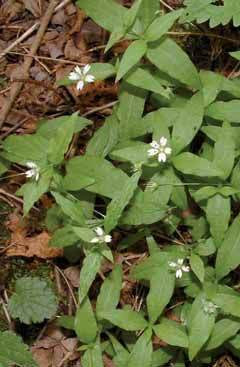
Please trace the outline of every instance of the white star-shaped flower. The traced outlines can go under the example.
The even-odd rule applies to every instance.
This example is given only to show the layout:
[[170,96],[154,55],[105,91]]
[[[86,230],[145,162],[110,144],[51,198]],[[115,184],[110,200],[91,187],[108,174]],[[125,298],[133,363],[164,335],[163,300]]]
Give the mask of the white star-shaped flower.
[[37,180],[38,182],[40,175],[40,169],[37,165],[37,164],[31,161],[27,161],[29,162],[26,162],[26,166],[30,169],[25,172],[26,177],[29,178],[34,178],[36,182]]
[[97,236],[92,239],[91,242],[92,243],[110,243],[112,240],[112,236],[110,235],[106,235],[104,231],[101,227],[98,227],[94,230]]
[[95,77],[92,75],[88,74],[90,70],[91,66],[88,64],[81,68],[78,66],[75,67],[73,71],[69,74],[68,78],[73,81],[77,81],[77,88],[78,90],[82,90],[84,88],[84,84],[87,83],[91,83],[95,81]]
[[166,162],[167,158],[167,155],[170,155],[172,151],[172,149],[171,148],[166,146],[168,141],[167,138],[163,137],[161,137],[159,141],[159,144],[158,142],[154,140],[150,143],[151,149],[148,150],[148,155],[151,157],[157,155],[158,155],[158,161],[161,162]]
[[188,272],[190,271],[190,267],[188,266],[183,265],[184,260],[180,258],[177,260],[177,264],[176,262],[170,262],[168,263],[170,267],[174,269],[175,271],[176,269],[176,278],[181,278],[183,274],[183,272]]

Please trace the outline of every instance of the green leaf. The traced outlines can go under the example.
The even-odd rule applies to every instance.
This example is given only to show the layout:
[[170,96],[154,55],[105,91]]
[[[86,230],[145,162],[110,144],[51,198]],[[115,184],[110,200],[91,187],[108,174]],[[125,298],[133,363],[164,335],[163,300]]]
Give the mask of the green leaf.
[[101,254],[97,252],[92,252],[86,256],[83,262],[83,267],[82,265],[80,276],[79,296],[79,300],[80,304],[83,301],[87,294],[91,285],[95,278],[98,271],[99,271],[101,264],[103,258]]
[[80,341],[86,344],[93,343],[97,335],[98,330],[96,321],[92,307],[88,297],[86,297],[82,303],[77,309],[75,319],[75,331]]
[[219,176],[223,173],[215,166],[215,164],[211,162],[206,159],[199,157],[189,152],[187,152],[179,155],[173,159],[173,163],[176,169],[184,173],[185,174],[198,176],[203,177],[210,177]]
[[239,293],[234,291],[230,288],[231,294],[229,291],[228,293],[228,287],[226,292],[225,290],[220,290],[217,294],[212,297],[213,302],[221,309],[221,313],[222,313],[226,315],[229,315],[240,318],[240,302]]
[[197,246],[194,250],[195,254],[196,253],[200,256],[209,256],[215,253],[216,252],[216,248],[215,246],[212,238],[210,238],[206,240],[202,240]]
[[99,0],[97,4],[95,0],[78,0],[77,5],[83,10],[98,24],[111,32],[116,28],[120,28],[123,23],[123,18],[127,11],[125,8],[113,0]]
[[229,178],[228,177],[232,171],[234,165],[235,153],[235,146],[233,138],[224,131],[225,129],[223,128],[221,137],[217,141],[214,148],[214,159],[213,163],[223,172],[221,176],[222,180],[223,179]]
[[222,245],[219,249],[217,254],[216,265],[216,274],[218,279],[220,279],[227,275],[231,271],[235,269],[240,263],[240,229],[239,231],[240,225],[240,214],[234,220],[232,224],[228,230],[226,234]]
[[219,321],[214,325],[214,327],[211,336],[204,349],[207,351],[220,347],[229,339],[237,334],[237,333],[240,329],[240,322],[229,319],[223,319]]
[[204,106],[206,107],[214,101],[220,92],[223,88],[224,78],[221,74],[214,73],[210,71],[202,70],[200,72],[200,76],[203,86],[202,92],[203,94],[204,102]]
[[120,328],[128,331],[132,331],[144,329],[148,326],[148,322],[145,320],[141,314],[130,310],[121,310],[118,309],[114,310],[110,310],[99,313],[99,315],[102,319],[106,319],[114,325],[118,326]]
[[72,245],[79,241],[79,238],[75,233],[71,225],[66,225],[62,228],[58,228],[60,229],[56,230],[53,236],[50,241],[50,246],[55,247],[67,247]]
[[11,331],[0,331],[0,367],[10,367],[13,365],[25,367],[37,367],[37,365],[28,349],[28,346],[22,342],[22,339]]
[[147,58],[161,71],[165,73],[184,84],[189,85],[197,89],[201,89],[201,81],[199,77],[198,73],[195,67],[192,63],[188,56],[172,39],[167,38],[159,42],[153,43],[148,49],[147,54]]
[[141,4],[143,0],[135,0],[133,3],[133,4],[129,10],[128,8],[128,10],[124,17],[124,26],[125,28],[129,28],[133,25],[135,21],[141,6]]
[[205,273],[204,264],[201,258],[197,255],[193,253],[192,253],[190,257],[190,265],[192,270],[197,277],[200,281],[202,284],[204,281],[204,277]]
[[116,78],[116,81],[118,81],[135,65],[139,62],[146,52],[147,50],[147,45],[145,41],[143,40],[136,40],[128,47],[124,54],[120,63]]
[[82,367],[104,367],[103,363],[101,346],[98,340],[92,347],[85,352],[81,360]]
[[239,61],[240,59],[240,51],[235,51],[233,52],[229,52],[229,53],[231,56]]
[[59,316],[57,320],[57,325],[66,329],[70,330],[74,330],[75,328],[74,324],[75,320],[74,316],[69,316],[63,315],[65,316]]
[[116,227],[124,209],[127,206],[135,191],[138,186],[138,182],[140,177],[141,177],[141,171],[132,175],[132,176],[115,198],[114,197],[109,205],[108,204],[106,216],[104,222],[104,226],[107,233],[108,233]]
[[169,344],[174,346],[178,346],[183,348],[187,348],[188,346],[188,336],[187,336],[185,327],[179,323],[175,322],[177,321],[170,320],[166,318],[162,318],[160,322],[160,324],[156,325],[153,327],[154,331],[159,338]]
[[210,117],[211,117],[217,120],[224,121],[239,123],[240,123],[240,118],[239,114],[240,102],[239,100],[232,100],[228,102],[225,102],[219,101],[212,104],[205,110],[205,114]]
[[201,202],[203,200],[207,199],[211,197],[217,193],[218,189],[217,187],[210,186],[206,186],[201,188],[192,194],[192,195],[196,202]]
[[45,319],[49,319],[56,313],[57,309],[57,305],[55,296],[52,290],[48,287],[47,283],[39,278],[35,277],[24,277],[17,280],[15,286],[15,290],[9,301],[9,309],[11,314],[13,318],[19,318],[21,322],[26,324],[37,323],[41,322]]
[[81,203],[77,199],[72,196],[71,195],[71,199],[65,197],[59,193],[55,192],[51,192],[54,197],[58,205],[61,207],[62,211],[74,221],[81,225],[85,225],[85,220],[83,212]]
[[64,186],[65,190],[70,191],[78,191],[82,186],[82,180],[81,176],[87,176],[95,182],[84,188],[88,191],[96,193],[110,198],[114,198],[126,183],[129,179],[125,173],[119,169],[114,167],[110,162],[100,157],[93,156],[89,156],[88,155],[72,158],[67,165],[67,174],[64,180]]
[[149,148],[149,145],[139,141],[126,141],[116,147],[116,149],[111,152],[110,157],[112,160],[123,161],[123,162],[128,161],[134,164],[137,164],[141,166],[144,162],[147,162],[148,158],[148,154],[147,152]]
[[[174,290],[175,284],[175,274],[171,273],[168,268],[168,262],[166,264],[160,267],[156,270],[152,269],[151,274],[150,285],[150,289],[149,293],[147,297],[147,303],[149,318],[151,323],[155,323],[155,322],[159,317],[162,313],[164,309],[169,302],[172,296]],[[158,280],[161,279],[161,282]]]
[[231,216],[231,202],[229,197],[224,197],[219,194],[217,194],[212,197],[208,199],[207,205],[206,212],[207,219],[210,225],[210,231],[214,240],[216,247],[220,247],[226,231],[227,231],[229,223]]
[[117,265],[113,270],[109,276],[104,281],[101,287],[100,292],[100,293],[97,299],[96,310],[97,316],[101,313],[107,312],[112,309],[115,309],[119,302],[120,294],[122,286],[122,269],[120,265]]
[[179,152],[189,144],[190,144],[200,128],[202,123],[204,110],[202,93],[199,92],[192,97],[180,111],[180,113],[176,123],[174,125],[172,135],[172,147],[175,154]]
[[141,361],[141,367],[151,367],[152,358],[152,354],[153,350],[151,338],[151,331],[148,329],[140,336],[133,348],[129,357],[129,359],[126,367],[135,367],[139,365],[139,361]]
[[157,273],[160,267],[165,267],[163,266],[167,263],[168,259],[167,255],[161,251],[155,253],[139,264],[131,270],[130,276],[138,280],[147,279],[145,280],[150,280],[153,274]]
[[55,165],[59,164],[63,161],[64,157],[64,153],[65,154],[72,139],[73,133],[74,135],[75,121],[73,120],[69,120],[71,121],[67,121],[66,120],[64,124],[62,124],[61,128],[57,129],[56,134],[51,139],[49,142],[49,147],[47,151],[47,154],[49,162]]
[[174,354],[174,350],[171,349],[173,348],[167,347],[160,347],[160,348],[154,351],[152,355],[152,366],[150,367],[157,367],[164,366],[172,359]]
[[140,7],[138,14],[138,17],[140,20],[143,27],[144,31],[148,25],[152,22],[155,17],[157,12],[158,12],[160,7],[158,6],[160,5],[158,0],[143,0]]
[[215,320],[215,314],[210,314],[204,311],[202,302],[205,301],[201,293],[194,301],[191,308],[187,326],[189,331],[189,358],[191,362],[201,349],[208,339],[212,332],[214,326]]
[[144,35],[146,40],[149,42],[151,42],[155,41],[159,39],[172,27],[176,20],[180,17],[182,13],[182,9],[177,11],[173,11],[167,14],[161,16],[155,19],[147,29]]

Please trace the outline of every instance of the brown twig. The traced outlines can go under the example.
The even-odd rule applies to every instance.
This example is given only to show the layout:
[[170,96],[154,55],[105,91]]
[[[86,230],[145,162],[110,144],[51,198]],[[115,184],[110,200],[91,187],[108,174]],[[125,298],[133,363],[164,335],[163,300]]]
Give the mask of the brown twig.
[[[56,6],[57,6],[58,0],[51,0],[49,5],[44,16],[43,17],[39,28],[30,50],[30,54],[35,55],[39,47],[48,25],[53,14]],[[14,84],[13,85],[10,92],[10,97],[7,103],[4,105],[0,119],[0,128],[1,128],[5,121],[15,101],[23,86],[23,82],[19,82]],[[27,58],[26,56],[22,69],[22,74],[24,78],[28,78],[28,72],[33,60],[33,58]]]

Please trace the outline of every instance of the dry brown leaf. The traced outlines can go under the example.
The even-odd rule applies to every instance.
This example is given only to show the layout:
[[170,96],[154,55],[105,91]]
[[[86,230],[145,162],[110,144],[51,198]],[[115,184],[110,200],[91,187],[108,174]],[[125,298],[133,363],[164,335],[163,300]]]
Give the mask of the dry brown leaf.
[[80,271],[79,267],[75,266],[70,266],[72,267],[69,267],[64,270],[64,274],[65,274],[67,278],[70,282],[73,287],[77,288],[79,287]]

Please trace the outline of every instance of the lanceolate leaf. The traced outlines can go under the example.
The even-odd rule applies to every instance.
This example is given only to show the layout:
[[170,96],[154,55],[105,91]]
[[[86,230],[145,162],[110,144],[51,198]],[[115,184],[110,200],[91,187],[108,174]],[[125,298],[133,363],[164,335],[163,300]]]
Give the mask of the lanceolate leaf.
[[173,159],[173,163],[177,170],[178,170],[185,174],[203,177],[210,177],[219,176],[221,175],[221,171],[211,162],[206,159],[197,156],[189,152],[187,152],[179,155]]
[[221,169],[222,173],[221,178],[226,179],[230,174],[232,170],[234,165],[235,151],[235,146],[233,138],[232,138],[224,128],[222,128],[222,133],[221,137],[217,141],[214,148],[214,164]]
[[125,330],[132,331],[143,329],[145,329],[148,325],[147,321],[144,319],[142,315],[136,312],[128,310],[120,310],[116,309],[118,310],[110,310],[99,313],[100,317],[109,321],[113,324]]
[[121,216],[124,209],[126,207],[134,193],[137,187],[139,179],[141,175],[141,171],[136,173],[135,173],[129,180],[126,185],[122,187],[121,191],[119,193],[111,202],[107,208],[107,213],[104,222],[105,229],[108,234],[118,223],[120,216]]
[[100,367],[104,367],[102,356],[102,352],[100,342],[97,340],[94,345],[91,346],[84,354],[81,360],[82,367],[96,367],[96,366]]
[[164,318],[162,318],[160,324],[154,326],[154,331],[159,338],[169,344],[174,346],[178,346],[183,348],[187,348],[188,346],[188,338],[185,327],[179,323],[175,321]]
[[151,331],[152,330],[148,329],[140,337],[137,341],[131,352],[127,365],[127,367],[136,367],[139,363],[140,360],[141,362],[141,367],[151,367],[152,358],[152,354],[153,350],[151,338]]
[[204,264],[201,258],[197,255],[193,253],[192,253],[190,257],[190,263],[191,269],[195,274],[200,281],[201,282],[203,283],[204,279],[205,272],[204,268]]
[[87,344],[92,343],[95,339],[97,335],[97,325],[90,301],[89,300],[87,296],[79,307],[78,307],[75,318],[75,331],[80,341]]
[[223,343],[232,337],[235,336],[240,329],[240,322],[229,319],[222,319],[216,323],[213,329],[211,336],[204,349],[207,351],[210,350],[214,349],[221,346]]
[[206,109],[205,114],[208,116],[221,121],[227,121],[231,122],[240,123],[240,117],[238,112],[239,110],[240,105],[240,101],[238,100],[232,100],[228,102],[225,102],[219,101],[212,104]]
[[240,230],[239,232],[240,224],[240,216],[237,216],[228,230],[226,234],[223,242],[221,246],[218,251],[216,262],[216,272],[218,279],[220,279],[227,275],[230,271],[235,269],[240,263]]
[[167,14],[159,17],[152,22],[152,23],[147,29],[145,33],[145,37],[147,41],[151,42],[155,41],[159,39],[172,27],[174,23],[179,17],[182,13],[182,10],[178,11],[174,11]]
[[156,14],[160,7],[159,5],[160,5],[158,0],[143,0],[141,4],[140,9],[138,13],[138,18],[140,18],[142,24],[144,29],[152,22],[156,15]]
[[85,221],[85,220],[81,204],[78,200],[73,197],[71,198],[73,199],[66,198],[62,195],[56,192],[52,192],[53,195],[56,201],[60,206],[63,212],[67,215],[74,221],[80,225],[84,225]]

